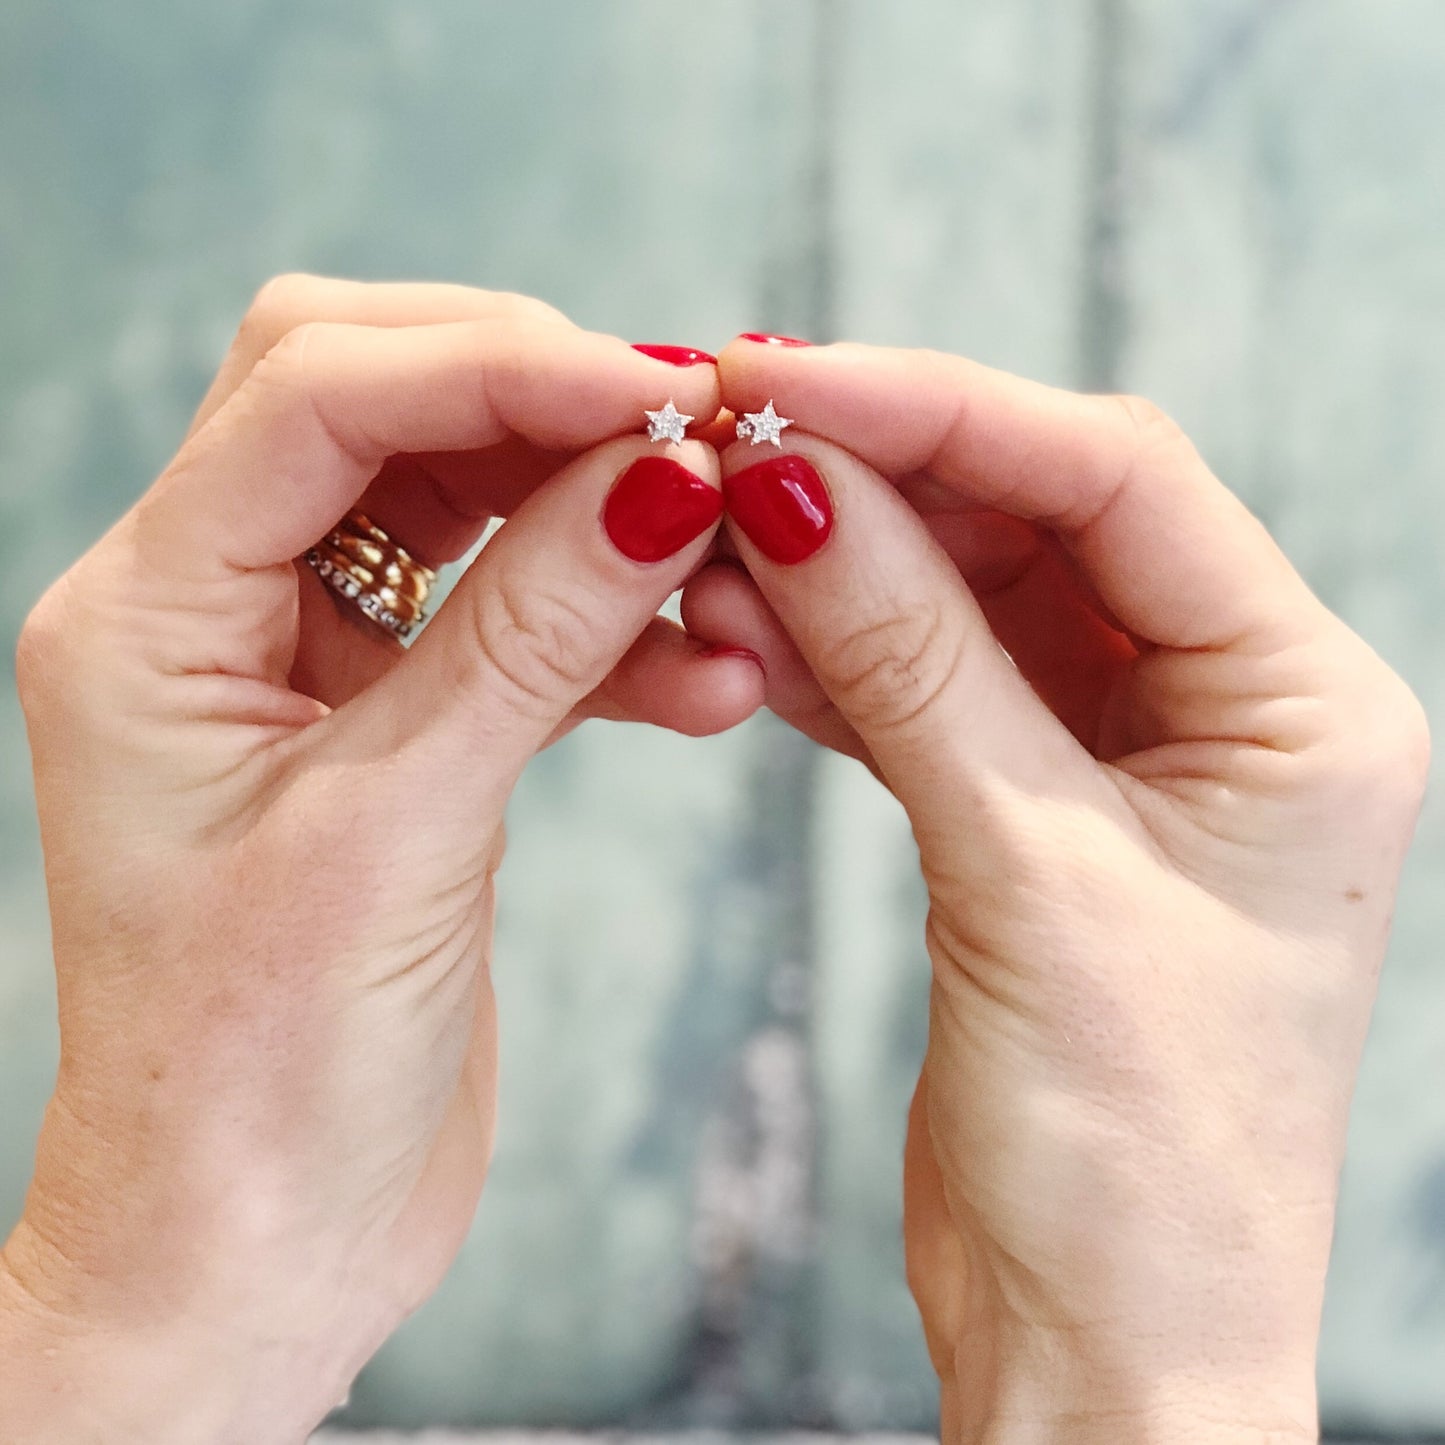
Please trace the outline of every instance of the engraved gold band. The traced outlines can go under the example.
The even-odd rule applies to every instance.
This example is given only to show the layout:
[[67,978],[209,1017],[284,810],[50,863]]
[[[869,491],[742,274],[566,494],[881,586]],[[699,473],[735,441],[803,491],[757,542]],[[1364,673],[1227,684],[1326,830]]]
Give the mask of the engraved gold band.
[[306,560],[333,591],[352,602],[366,617],[399,639],[404,639],[425,620],[425,604],[437,573],[420,563],[361,512],[353,511],[306,554]]

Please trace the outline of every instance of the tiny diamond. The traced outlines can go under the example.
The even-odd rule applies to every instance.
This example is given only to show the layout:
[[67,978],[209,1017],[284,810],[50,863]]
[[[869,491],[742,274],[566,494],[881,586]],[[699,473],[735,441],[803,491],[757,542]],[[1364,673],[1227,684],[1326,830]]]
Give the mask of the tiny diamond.
[[367,590],[367,585],[352,577],[344,567],[321,555],[317,549],[305,553],[305,559],[332,590],[353,601],[360,611],[401,639],[409,637],[426,619],[426,613],[419,608],[416,616],[410,620],[403,618],[395,608],[401,595],[394,587],[382,587],[375,592]]
[[781,449],[781,433],[785,428],[794,424],[792,420],[780,417],[775,410],[771,399],[761,413],[744,413],[744,418],[737,423],[737,434],[739,439],[750,440],[754,446],[769,442]]
[[664,408],[658,411],[647,411],[649,437],[652,442],[666,441],[680,444],[684,439],[686,427],[696,418],[680,413],[670,398]]

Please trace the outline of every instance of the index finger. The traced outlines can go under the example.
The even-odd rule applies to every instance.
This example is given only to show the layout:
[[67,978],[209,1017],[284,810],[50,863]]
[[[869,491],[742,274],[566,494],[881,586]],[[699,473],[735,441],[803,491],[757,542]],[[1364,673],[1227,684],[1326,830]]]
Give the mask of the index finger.
[[782,348],[738,340],[719,356],[725,406],[756,411],[769,399],[802,429],[829,437],[889,477],[925,472],[972,503],[1046,525],[1058,534],[1116,618],[1138,637],[1171,648],[1272,650],[1309,630],[1320,606],[1263,526],[1211,472],[1180,429],[1154,406],[1134,398],[1082,395],[1035,383],[950,355],[845,344],[812,348]]
[[[394,454],[478,450],[518,437],[544,450],[579,451],[645,426],[645,410],[659,407],[668,394],[659,385],[659,364],[616,338],[533,320],[451,322],[395,329],[317,322],[306,324],[272,348],[225,405],[190,440],[137,509],[167,557],[243,571],[269,567],[299,556],[346,512]],[[678,371],[665,380],[681,410],[703,418],[717,411],[717,380],[711,366]]]
[[271,278],[257,293],[243,318],[230,349],[194,417],[186,436],[193,435],[220,409],[269,350],[302,324],[319,321],[379,327],[399,327],[459,321],[530,320],[572,325],[564,315],[543,301],[511,293],[489,291],[456,284],[409,282],[371,283],[291,272]]

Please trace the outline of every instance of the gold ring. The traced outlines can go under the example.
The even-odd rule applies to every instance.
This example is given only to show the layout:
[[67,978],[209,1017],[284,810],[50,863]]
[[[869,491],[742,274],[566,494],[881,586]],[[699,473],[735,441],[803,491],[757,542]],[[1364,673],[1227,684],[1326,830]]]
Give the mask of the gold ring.
[[425,604],[437,573],[414,559],[409,552],[361,513],[353,510],[320,542],[307,553],[305,559],[334,592],[354,603],[365,616],[399,639],[404,639],[425,620]]

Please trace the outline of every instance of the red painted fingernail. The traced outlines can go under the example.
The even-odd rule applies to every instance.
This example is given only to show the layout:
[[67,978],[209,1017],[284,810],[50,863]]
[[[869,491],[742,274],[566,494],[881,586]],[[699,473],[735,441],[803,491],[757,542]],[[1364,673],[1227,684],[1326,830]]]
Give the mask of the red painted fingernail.
[[784,336],[762,333],[743,333],[738,339],[759,344],[791,348],[804,348],[814,345],[808,340]]
[[634,344],[633,349],[648,357],[662,361],[678,367],[689,367],[701,364],[716,364],[717,358],[711,354],[704,351],[686,347],[666,344]]
[[789,564],[801,562],[814,553],[825,543],[833,527],[833,507],[820,473],[806,460],[795,453],[767,459],[724,480],[726,509],[756,547],[775,563]]
[[701,650],[697,655],[704,658],[729,657],[739,657],[750,661],[758,667],[766,679],[767,669],[764,659],[755,651],[741,646],[713,645]]
[[646,456],[633,463],[616,482],[604,506],[603,523],[611,540],[622,554],[637,562],[656,562],[671,556],[718,522],[724,508],[721,493],[678,462],[664,456]]

